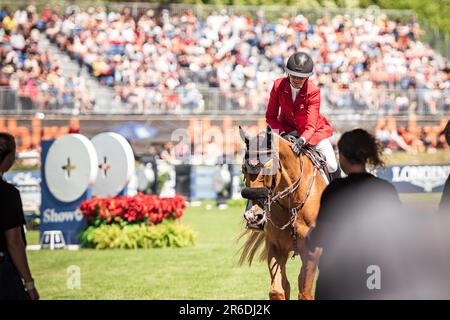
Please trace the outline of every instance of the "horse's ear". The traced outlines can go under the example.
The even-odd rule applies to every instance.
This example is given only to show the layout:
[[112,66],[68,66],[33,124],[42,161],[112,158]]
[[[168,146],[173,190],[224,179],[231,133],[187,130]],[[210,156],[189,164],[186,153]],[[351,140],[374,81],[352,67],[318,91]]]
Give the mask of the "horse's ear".
[[239,125],[239,131],[241,139],[247,144],[249,141],[249,140],[246,133],[245,132],[243,128]]

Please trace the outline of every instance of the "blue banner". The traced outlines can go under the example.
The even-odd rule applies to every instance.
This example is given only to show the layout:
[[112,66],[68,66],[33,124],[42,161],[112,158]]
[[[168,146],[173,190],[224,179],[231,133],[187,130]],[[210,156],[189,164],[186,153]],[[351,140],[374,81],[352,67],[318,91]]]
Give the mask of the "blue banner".
[[192,166],[190,173],[190,190],[191,200],[209,200],[217,198],[217,192],[215,184],[215,178],[218,171],[218,167],[214,166]]
[[399,193],[427,193],[442,192],[446,180],[449,176],[450,172],[450,164],[442,164],[440,165],[392,165],[388,166],[383,170],[377,170],[377,176],[390,182],[394,185]]
[[91,192],[89,188],[87,190],[82,196],[74,201],[67,203],[62,202],[56,199],[51,193],[47,185],[45,177],[45,162],[49,148],[54,141],[43,141],[41,145],[42,149],[41,158],[42,156],[41,174],[42,178],[41,185],[41,194],[42,198],[41,205],[41,222],[40,226],[41,238],[45,231],[58,230],[62,231],[66,244],[79,244],[78,234],[86,228],[86,222],[79,208],[81,202],[90,198]]

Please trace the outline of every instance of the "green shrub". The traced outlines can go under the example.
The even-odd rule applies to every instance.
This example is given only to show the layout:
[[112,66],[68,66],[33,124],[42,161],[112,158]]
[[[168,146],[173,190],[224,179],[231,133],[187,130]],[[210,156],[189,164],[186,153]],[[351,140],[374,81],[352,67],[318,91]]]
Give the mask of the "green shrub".
[[145,248],[184,247],[195,245],[195,235],[191,228],[182,224],[178,221],[164,221],[157,225],[140,224],[130,225],[121,225],[117,224],[107,225],[101,225],[98,227],[91,226],[81,233],[81,242],[84,247],[100,249],[132,249]]

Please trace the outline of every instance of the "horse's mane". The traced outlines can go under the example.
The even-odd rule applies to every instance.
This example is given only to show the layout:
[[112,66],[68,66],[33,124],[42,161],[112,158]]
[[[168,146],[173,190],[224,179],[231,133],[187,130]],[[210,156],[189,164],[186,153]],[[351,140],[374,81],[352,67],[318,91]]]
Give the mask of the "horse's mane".
[[243,265],[246,260],[249,264],[251,266],[256,254],[260,251],[259,260],[261,262],[267,260],[267,251],[265,245],[261,251],[260,249],[263,244],[265,239],[265,235],[264,232],[255,232],[247,229],[242,232],[238,238],[238,241],[245,237],[247,237],[243,245],[240,249],[241,253],[239,260],[239,265]]

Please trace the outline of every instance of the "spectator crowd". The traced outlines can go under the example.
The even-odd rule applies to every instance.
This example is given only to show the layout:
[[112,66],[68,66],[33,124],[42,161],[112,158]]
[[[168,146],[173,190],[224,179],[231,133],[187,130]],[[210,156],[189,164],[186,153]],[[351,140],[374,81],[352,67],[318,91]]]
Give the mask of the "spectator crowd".
[[93,101],[86,93],[90,91],[84,78],[80,76],[64,76],[61,69],[61,61],[51,54],[50,50],[43,50],[39,45],[41,34],[44,28],[45,15],[39,17],[34,7],[30,6],[23,10],[18,10],[12,15],[4,7],[0,12],[0,62],[0,91],[7,103],[13,103],[7,98],[15,99],[11,92],[17,92],[22,110],[28,110],[37,109],[42,111],[47,110],[55,110],[65,108],[69,110],[76,110],[83,113],[93,108]]
[[434,153],[438,149],[450,149],[450,147],[446,143],[444,130],[448,119],[443,119],[437,124],[425,126],[419,126],[414,119],[410,119],[407,124],[398,125],[396,120],[392,117],[388,117],[379,119],[375,128],[375,135],[382,145],[385,151],[389,152],[398,151],[405,151],[411,153]]
[[[282,14],[277,22],[267,21],[263,9],[252,15],[228,14],[226,10],[210,12],[202,21],[190,9],[180,13],[167,10],[148,10],[136,16],[126,7],[120,12],[106,12],[102,6],[66,12],[57,6],[44,8],[39,16],[32,6],[11,14],[5,9],[1,10],[2,66],[13,66],[6,69],[11,87],[31,89],[40,84],[46,92],[37,101],[46,108],[58,94],[62,103],[79,99],[76,94],[84,88],[81,79],[64,79],[56,62],[51,61],[47,54],[36,53],[39,30],[45,32],[46,36],[92,74],[101,84],[114,88],[117,101],[130,110],[141,112],[175,112],[183,109],[189,112],[201,112],[210,107],[219,110],[264,111],[274,78],[282,76],[285,61],[296,50],[306,51],[314,58],[316,72],[311,79],[322,87],[324,111],[337,111],[350,108],[362,111],[382,110],[389,114],[410,113],[435,113],[450,111],[450,82],[448,61],[419,39],[421,32],[420,26],[412,17],[409,21],[391,20],[384,15],[352,17],[339,14],[331,18],[324,16],[312,22],[302,15],[292,17]],[[30,84],[25,79],[29,73],[34,76],[39,70],[41,77]],[[31,67],[36,65],[42,65],[38,71]]]

